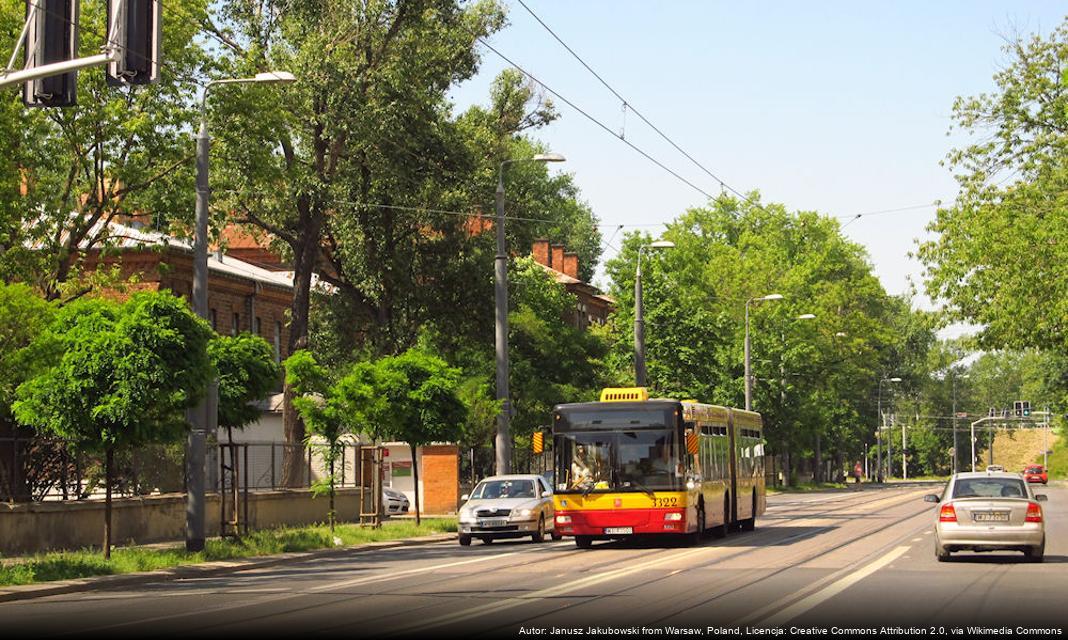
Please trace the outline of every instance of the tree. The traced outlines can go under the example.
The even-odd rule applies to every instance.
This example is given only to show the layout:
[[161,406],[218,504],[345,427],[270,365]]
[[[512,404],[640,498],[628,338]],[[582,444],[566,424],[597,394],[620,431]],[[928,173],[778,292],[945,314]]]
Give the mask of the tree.
[[34,342],[41,348],[55,351],[57,355],[42,371],[19,386],[13,407],[16,420],[42,433],[62,438],[78,452],[105,452],[106,497],[104,521],[104,558],[110,558],[111,538],[111,499],[114,453],[148,443],[177,441],[188,428],[184,413],[202,397],[213,372],[206,348],[213,333],[207,323],[192,313],[185,302],[166,291],[137,293],[124,304],[98,299],[83,299],[62,307],[49,327]]
[[[217,144],[227,160],[218,175],[228,186],[223,202],[239,222],[255,225],[271,236],[294,266],[294,295],[290,320],[290,352],[307,347],[313,273],[333,284],[378,326],[376,353],[387,353],[408,337],[395,331],[408,312],[410,299],[398,293],[419,286],[424,297],[435,289],[413,277],[413,268],[431,274],[455,255],[448,243],[462,235],[462,221],[414,212],[409,208],[455,209],[468,203],[450,192],[456,173],[467,165],[448,120],[448,88],[476,73],[478,63],[475,42],[503,26],[503,12],[490,0],[464,5],[454,0],[376,0],[357,4],[335,0],[299,0],[292,2],[221,2],[203,24],[228,56],[222,65],[237,75],[278,68],[293,72],[301,81],[287,88],[287,99],[267,101],[252,92],[232,92],[215,102],[222,122]],[[291,407],[293,392],[287,386],[285,416],[287,442],[299,442],[304,429]],[[300,457],[289,456],[283,473],[289,482],[299,477]],[[430,248],[413,254],[409,249],[419,237]]]
[[[843,460],[860,455],[873,430],[878,379],[923,348],[923,319],[914,315],[907,301],[885,294],[862,248],[843,237],[836,221],[813,212],[788,212],[782,204],[762,204],[755,193],[746,200],[722,197],[683,213],[662,235],[676,247],[643,261],[643,293],[650,386],[661,393],[729,406],[744,405],[744,342],[746,301],[777,292],[784,299],[753,304],[750,309],[752,369],[754,377],[753,407],[763,415],[770,453],[780,456],[788,483],[797,459],[808,457],[819,481],[824,458],[832,457],[839,469]],[[612,322],[611,377],[628,386],[633,379],[634,272],[638,249],[653,238],[637,233],[625,236],[620,254],[606,265],[619,308]],[[804,314],[815,314],[815,320],[797,319]]]
[[[51,322],[54,308],[24,284],[0,285],[0,438],[5,438],[0,445],[0,456],[5,460],[17,460],[16,425],[10,408],[15,399],[15,390],[23,382],[31,377],[47,363],[49,352],[33,346],[35,340]],[[29,500],[31,495],[23,465],[15,464],[9,471],[9,494],[16,500]]]
[[424,351],[413,348],[397,356],[391,356],[357,366],[341,382],[342,394],[359,417],[362,429],[378,440],[394,439],[408,444],[411,452],[415,493],[414,504],[417,524],[421,523],[417,448],[438,441],[458,440],[467,417],[467,408],[457,393],[461,380],[459,369],[449,367],[446,362]]
[[[6,90],[0,97],[0,150],[3,154],[0,185],[6,187],[0,197],[0,279],[30,282],[50,299],[80,295],[93,287],[92,281],[82,281],[81,260],[88,249],[108,250],[118,242],[108,224],[130,218],[168,230],[188,228],[182,212],[191,212],[193,144],[188,134],[196,115],[196,96],[201,84],[198,75],[209,59],[198,37],[197,23],[206,10],[207,0],[191,0],[167,6],[167,25],[163,32],[164,63],[158,84],[120,87],[107,86],[102,68],[79,72],[78,106],[59,109],[31,109],[22,107],[20,93]],[[82,2],[79,20],[81,55],[99,54],[105,38],[107,2]],[[4,42],[15,42],[25,14],[25,3],[19,0],[0,0],[0,33],[11,35]]]
[[232,442],[232,428],[241,429],[259,419],[261,410],[253,404],[264,398],[279,381],[280,367],[276,364],[272,346],[262,337],[247,333],[242,333],[236,336],[215,336],[208,345],[208,353],[218,377],[219,393],[218,421],[220,426],[226,427],[229,441]]
[[352,426],[358,423],[358,414],[351,411],[345,397],[340,391],[339,384],[327,370],[319,364],[308,350],[300,350],[291,355],[284,363],[287,381],[297,395],[293,400],[296,409],[310,432],[306,444],[311,447],[314,443],[313,436],[317,436],[326,442],[326,449],[322,459],[327,463],[328,475],[324,480],[314,486],[314,490],[326,490],[329,496],[328,522],[332,533],[335,529],[336,463],[342,451],[342,438],[352,431]]
[[961,189],[954,204],[940,210],[929,229],[938,236],[919,245],[918,255],[927,268],[927,293],[945,304],[945,321],[964,321],[979,325],[979,345],[992,349],[1040,348],[1064,351],[1068,338],[1063,318],[1068,316],[1068,249],[1062,239],[1068,234],[1068,161],[1068,78],[1063,67],[1068,54],[1068,19],[1047,37],[1015,35],[1003,48],[1009,59],[994,76],[997,91],[972,97],[958,97],[952,109],[956,127],[976,137],[976,141],[950,153],[945,163],[955,171]]

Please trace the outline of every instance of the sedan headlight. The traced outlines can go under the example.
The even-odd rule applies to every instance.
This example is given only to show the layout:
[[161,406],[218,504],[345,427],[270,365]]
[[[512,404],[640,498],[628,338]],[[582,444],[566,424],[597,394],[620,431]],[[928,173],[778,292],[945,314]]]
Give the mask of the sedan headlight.
[[530,517],[534,510],[527,508],[529,509],[519,509],[512,512],[513,518],[518,519],[525,519]]

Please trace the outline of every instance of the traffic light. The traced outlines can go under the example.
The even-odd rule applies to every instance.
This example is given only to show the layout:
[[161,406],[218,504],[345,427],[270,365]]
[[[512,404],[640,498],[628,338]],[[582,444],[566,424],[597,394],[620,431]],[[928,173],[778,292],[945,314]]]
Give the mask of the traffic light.
[[1031,413],[1030,401],[1014,401],[1014,417],[1029,417]]
[[[77,59],[79,42],[78,25],[80,0],[27,0],[26,18],[29,23],[25,46],[25,68],[30,69],[47,64]],[[23,87],[23,101],[27,107],[57,107],[72,106],[76,104],[77,71],[26,81]],[[34,12],[31,20],[30,11]]]
[[159,80],[162,36],[162,6],[160,0],[108,0],[108,34],[114,32],[114,41],[117,51],[117,58],[108,64],[106,76],[108,84],[114,86],[155,83]]
[[1031,413],[1030,401],[1022,401],[1022,411],[1023,417],[1029,417]]

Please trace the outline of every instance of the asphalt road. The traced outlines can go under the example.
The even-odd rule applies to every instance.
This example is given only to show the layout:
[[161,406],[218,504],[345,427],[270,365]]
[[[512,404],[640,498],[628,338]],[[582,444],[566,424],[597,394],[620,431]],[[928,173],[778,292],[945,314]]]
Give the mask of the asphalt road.
[[[463,548],[451,543],[384,550],[215,577],[143,585],[134,589],[90,592],[0,604],[0,629],[41,635],[267,637],[301,635],[436,637],[457,636],[514,637],[578,635],[557,630],[622,630],[643,635],[691,635],[671,628],[696,630],[701,635],[755,635],[764,629],[794,630],[877,629],[884,625],[938,636],[977,625],[1023,631],[1068,626],[1068,488],[1046,488],[1047,543],[1045,564],[1025,563],[1021,554],[956,554],[952,563],[936,563],[932,542],[933,506],[921,500],[937,486],[908,485],[834,492],[774,495],[756,531],[694,545],[653,543],[602,543],[581,552],[568,540],[553,543],[505,542]],[[1039,632],[1031,637],[1051,637],[1059,633]]]

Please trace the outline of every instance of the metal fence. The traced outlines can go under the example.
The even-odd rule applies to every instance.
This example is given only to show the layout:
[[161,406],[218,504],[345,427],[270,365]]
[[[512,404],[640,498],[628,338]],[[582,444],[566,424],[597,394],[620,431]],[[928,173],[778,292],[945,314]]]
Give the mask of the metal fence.
[[[83,500],[103,498],[105,491],[104,455],[73,453],[67,443],[58,440],[35,437],[0,437],[0,498],[12,502]],[[308,488],[327,478],[329,473],[324,457],[325,446],[315,445],[307,446],[278,443],[238,443],[231,449],[224,443],[209,443],[206,454],[206,489],[212,493],[232,489],[235,479],[242,489],[263,490],[286,488]],[[185,491],[185,451],[184,442],[164,445],[151,445],[114,453],[113,495],[130,497]],[[345,444],[334,469],[336,487],[359,487],[358,444]],[[297,477],[287,485],[283,470],[287,457],[300,460]],[[240,474],[228,474],[227,469],[236,464],[240,469]]]

